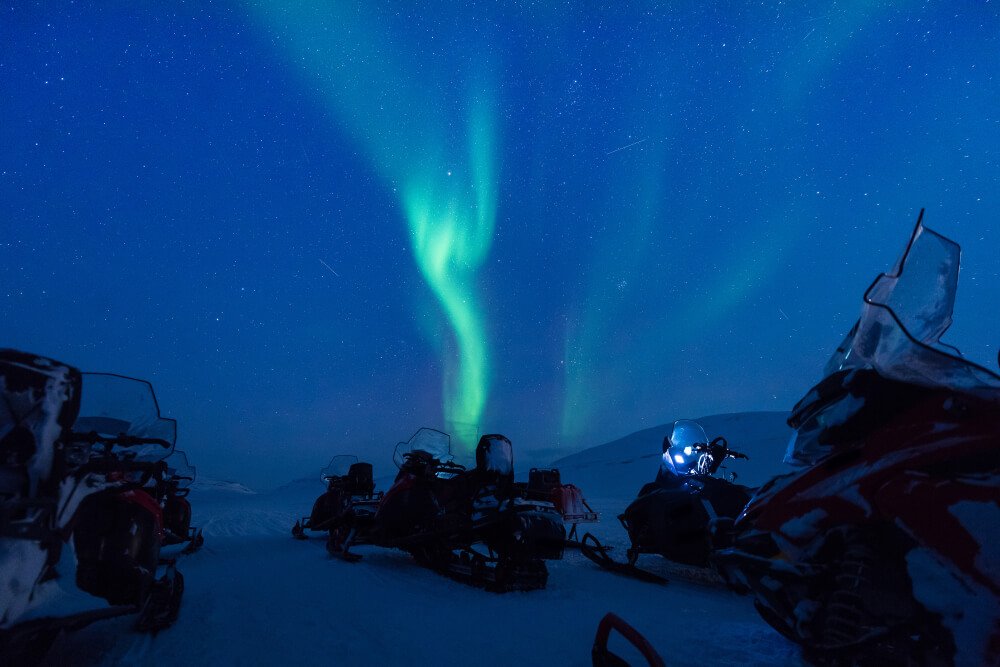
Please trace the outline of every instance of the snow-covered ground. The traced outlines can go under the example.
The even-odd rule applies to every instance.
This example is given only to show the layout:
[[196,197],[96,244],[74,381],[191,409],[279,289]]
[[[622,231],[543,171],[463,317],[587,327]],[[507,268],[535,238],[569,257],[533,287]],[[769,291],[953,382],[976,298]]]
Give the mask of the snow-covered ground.
[[[329,558],[320,537],[303,542],[292,539],[288,530],[296,518],[307,513],[322,487],[318,480],[300,480],[266,493],[255,493],[236,483],[198,482],[191,493],[196,525],[204,526],[205,548],[178,562],[186,580],[185,598],[177,624],[153,637],[132,632],[130,618],[101,622],[59,639],[45,659],[48,665],[480,665],[590,665],[590,647],[598,621],[609,610],[621,616],[651,640],[669,665],[799,665],[798,651],[760,620],[749,601],[719,587],[674,581],[661,587],[604,572],[573,550],[562,561],[549,563],[550,577],[546,590],[498,595],[466,587],[417,566],[407,554],[370,547],[359,548],[365,559],[353,564]],[[557,461],[565,482],[577,483],[602,517],[601,523],[586,527],[622,553],[627,539],[616,518],[644,482],[653,479],[666,426],[650,429]],[[780,462],[789,433],[781,413],[749,413],[700,419],[710,437],[725,435],[733,448],[750,454],[751,462],[733,464],[743,483],[756,484],[782,469]],[[655,567],[659,559],[647,555],[640,563]],[[625,656],[634,657],[621,642],[613,647]]]

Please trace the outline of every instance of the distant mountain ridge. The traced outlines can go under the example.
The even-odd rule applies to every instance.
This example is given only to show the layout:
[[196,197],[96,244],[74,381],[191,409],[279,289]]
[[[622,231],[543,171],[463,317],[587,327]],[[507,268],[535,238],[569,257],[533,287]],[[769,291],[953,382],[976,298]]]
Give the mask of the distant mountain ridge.
[[227,480],[219,480],[207,478],[197,478],[191,485],[191,489],[201,492],[219,491],[246,494],[256,494],[256,491],[238,482]]

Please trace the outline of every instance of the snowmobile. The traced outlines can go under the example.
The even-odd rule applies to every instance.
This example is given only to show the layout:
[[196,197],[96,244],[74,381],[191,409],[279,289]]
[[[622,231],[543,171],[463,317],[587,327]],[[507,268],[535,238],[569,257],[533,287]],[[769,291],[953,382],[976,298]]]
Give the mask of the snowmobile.
[[407,441],[398,445],[393,455],[399,471],[392,486],[382,498],[372,523],[361,531],[347,527],[331,532],[328,548],[331,553],[345,555],[356,544],[372,544],[407,551],[422,565],[464,583],[496,592],[539,589],[546,585],[548,574],[544,559],[561,559],[566,531],[560,515],[550,503],[523,499],[513,482],[513,457],[510,440],[499,434],[481,436],[476,449],[476,466],[469,470],[452,460],[449,435],[433,429],[421,428]]
[[578,487],[572,484],[562,484],[559,469],[547,469],[533,468],[530,469],[527,483],[517,483],[518,487],[526,499],[551,503],[562,516],[564,524],[570,525],[570,529],[566,537],[566,546],[579,547],[580,543],[577,531],[579,524],[599,522],[599,514],[592,509]]
[[803,469],[774,479],[760,488],[733,527],[732,545],[716,553],[715,561],[733,589],[753,596],[758,613],[781,634],[804,647],[806,659],[842,664],[1000,664],[1000,570],[996,565],[1000,495],[1000,376],[966,359],[939,339],[950,326],[959,272],[960,247],[922,224],[923,210],[910,240],[891,273],[879,275],[865,293],[861,316],[827,364],[824,377],[794,408],[788,423],[796,430],[784,460]]
[[305,530],[328,532],[328,549],[331,554],[349,560],[356,560],[360,557],[343,549],[341,545],[345,542],[358,543],[354,535],[369,533],[383,493],[375,491],[372,464],[358,461],[355,455],[340,455],[335,457],[320,471],[320,479],[326,486],[326,491],[315,500],[310,516],[297,520],[292,529],[292,535],[298,539],[306,539]]
[[[161,417],[150,384],[122,376],[83,373],[61,362],[13,350],[0,350],[0,588],[0,662],[18,663],[38,661],[58,634],[101,619],[138,613],[137,629],[153,631],[169,625],[177,617],[184,580],[171,562],[159,559],[163,520],[161,508],[145,489],[161,481],[165,468],[162,459],[170,453],[175,440],[176,422]],[[75,566],[76,589],[105,600],[111,606],[60,607],[56,614],[48,602],[60,597],[60,571]]]
[[722,520],[733,520],[743,509],[751,497],[752,489],[735,483],[735,473],[731,473],[728,479],[717,476],[726,460],[749,458],[744,454],[730,449],[726,439],[720,436],[710,442],[703,428],[696,421],[680,420],[674,423],[671,434],[664,439],[659,471],[656,480],[643,486],[637,497],[619,518],[632,543],[627,552],[627,563],[615,562],[607,553],[607,549],[591,533],[584,536],[582,552],[601,567],[656,583],[666,583],[665,578],[636,566],[641,554],[659,554],[668,560],[670,572],[687,579],[699,580],[709,583],[722,583],[711,567],[713,525]]
[[196,551],[205,543],[201,528],[191,527],[192,509],[188,496],[196,474],[196,468],[188,463],[186,453],[177,449],[167,460],[166,472],[161,484],[154,488],[154,496],[160,500],[163,508],[164,536],[163,545],[186,544],[180,553],[187,555]]

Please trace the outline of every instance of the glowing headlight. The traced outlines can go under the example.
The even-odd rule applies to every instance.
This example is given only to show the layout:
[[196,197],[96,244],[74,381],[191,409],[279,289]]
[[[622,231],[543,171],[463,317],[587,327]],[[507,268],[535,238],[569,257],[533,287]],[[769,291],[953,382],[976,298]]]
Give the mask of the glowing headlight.
[[691,446],[686,446],[683,451],[686,456],[690,456],[691,455],[693,451]]
[[674,461],[679,464],[683,464],[685,461],[684,457],[680,454],[676,454],[675,456],[674,454]]

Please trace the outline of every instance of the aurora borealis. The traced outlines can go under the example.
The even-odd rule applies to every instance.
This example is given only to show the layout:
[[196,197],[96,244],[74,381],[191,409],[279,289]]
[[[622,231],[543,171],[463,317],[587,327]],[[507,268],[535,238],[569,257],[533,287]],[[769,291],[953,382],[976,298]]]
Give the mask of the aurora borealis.
[[[482,76],[458,76],[449,81],[414,69],[402,53],[397,53],[390,34],[360,7],[322,2],[291,5],[277,2],[252,4],[265,26],[291,45],[291,60],[303,68],[302,74],[348,128],[352,139],[362,146],[372,164],[398,198],[408,224],[416,264],[439,303],[453,335],[446,341],[436,341],[444,350],[443,416],[448,429],[459,435],[465,448],[472,448],[489,390],[489,356],[483,312],[475,275],[488,254],[494,231],[496,202],[495,93]],[[426,91],[440,90],[450,85],[470,92],[465,104],[447,105],[427,96]],[[345,67],[337,60],[362,46],[361,67]],[[456,132],[452,122],[456,116],[467,119]],[[486,70],[486,63],[473,63],[477,71]]]
[[308,473],[339,452],[370,456],[378,469],[387,464],[392,445],[423,425],[509,435],[517,452],[566,453],[674,419],[731,411],[789,409],[856,318],[863,288],[898,256],[920,207],[927,206],[926,224],[963,244],[963,271],[951,340],[973,359],[994,367],[1000,324],[987,314],[1000,297],[996,193],[1000,191],[1000,17],[992,3],[833,2],[822,7],[750,3],[626,3],[602,9],[552,3],[402,3],[239,1],[189,6],[120,3],[8,8],[1,23],[0,84],[10,93],[0,103],[0,316],[6,345],[50,355],[81,367],[147,377],[157,389],[164,412],[179,420],[181,444],[208,474],[238,476],[263,456],[278,482]]

